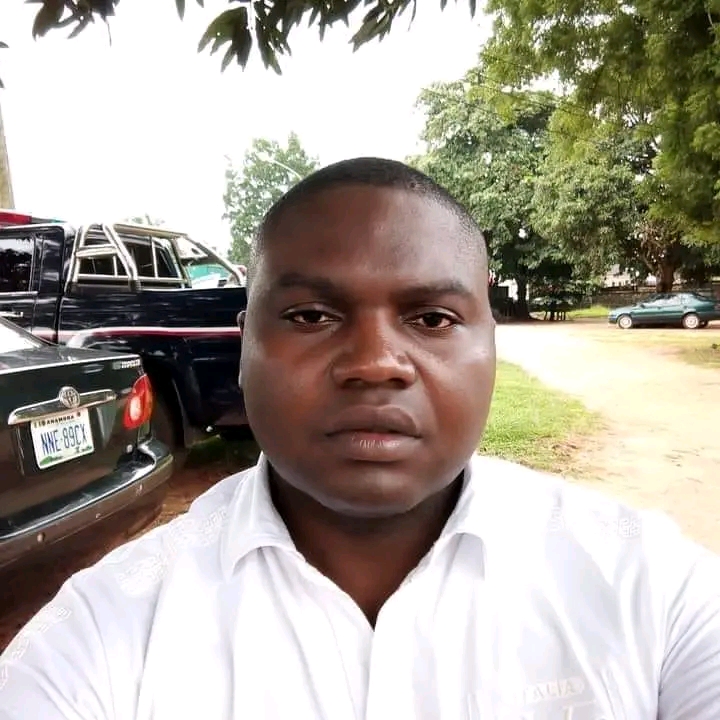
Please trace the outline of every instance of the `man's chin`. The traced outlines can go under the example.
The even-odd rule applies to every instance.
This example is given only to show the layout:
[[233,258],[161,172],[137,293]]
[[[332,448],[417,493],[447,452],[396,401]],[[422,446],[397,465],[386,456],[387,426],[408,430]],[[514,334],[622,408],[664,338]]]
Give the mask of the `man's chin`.
[[418,484],[410,479],[405,482],[388,482],[386,478],[376,478],[376,482],[349,481],[349,486],[326,488],[324,492],[316,494],[315,499],[334,514],[350,520],[367,521],[388,519],[409,513],[426,499],[426,494],[419,492]]

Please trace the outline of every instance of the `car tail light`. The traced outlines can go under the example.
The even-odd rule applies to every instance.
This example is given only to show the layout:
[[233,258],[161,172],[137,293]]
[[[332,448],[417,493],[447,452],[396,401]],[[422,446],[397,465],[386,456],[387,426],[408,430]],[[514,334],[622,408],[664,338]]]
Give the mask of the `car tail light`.
[[124,427],[129,430],[138,428],[149,421],[152,415],[153,405],[153,395],[149,379],[147,375],[143,374],[134,384],[126,402],[123,421]]
[[0,210],[0,225],[22,225],[31,224],[33,219],[32,216],[5,210]]

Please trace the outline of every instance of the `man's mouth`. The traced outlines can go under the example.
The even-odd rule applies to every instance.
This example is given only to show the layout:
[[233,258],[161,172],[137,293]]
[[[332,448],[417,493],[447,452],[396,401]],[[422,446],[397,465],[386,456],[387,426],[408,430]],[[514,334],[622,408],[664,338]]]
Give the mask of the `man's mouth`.
[[397,406],[379,406],[360,405],[350,407],[342,412],[330,423],[326,435],[331,436],[343,433],[359,433],[371,435],[386,436],[398,435],[414,438],[421,437],[418,424],[410,413]]
[[411,415],[401,408],[390,406],[356,406],[347,409],[338,415],[330,425],[326,433],[333,446],[343,459],[361,462],[397,462],[408,459],[417,449],[420,437],[419,426]]

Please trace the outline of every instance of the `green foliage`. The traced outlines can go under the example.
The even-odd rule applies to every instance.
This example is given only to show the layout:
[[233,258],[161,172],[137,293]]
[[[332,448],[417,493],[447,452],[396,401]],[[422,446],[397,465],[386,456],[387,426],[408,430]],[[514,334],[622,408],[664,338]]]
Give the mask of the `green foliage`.
[[[41,5],[36,15],[32,30],[33,37],[44,36],[50,29],[71,27],[70,39],[75,37],[98,18],[106,22],[108,18],[115,14],[115,9],[120,0],[25,0],[30,4],[36,4]],[[182,9],[179,2],[178,10]]]
[[[200,40],[199,51],[208,47],[213,54],[223,49],[222,70],[234,61],[245,68],[254,45],[266,68],[272,68],[280,74],[279,56],[291,54],[289,39],[293,30],[303,22],[318,27],[321,41],[327,29],[340,22],[349,27],[352,13],[362,8],[367,9],[351,39],[354,50],[374,39],[382,40],[386,36],[395,20],[410,8],[414,18],[417,0],[227,0],[230,7],[212,21]],[[71,36],[75,36],[97,18],[107,21],[115,12],[120,0],[26,0],[40,5],[33,28],[34,37],[44,35],[53,28],[72,27]],[[175,0],[178,13],[182,19],[186,8],[186,0]],[[476,9],[476,0],[467,0],[472,16]],[[448,0],[439,0],[442,9],[447,5]],[[200,6],[204,6],[204,0],[194,0]]]
[[224,196],[225,211],[224,218],[230,220],[232,240],[229,258],[236,263],[247,264],[250,256],[250,245],[256,230],[264,215],[274,202],[300,179],[318,168],[318,160],[307,155],[296,134],[292,133],[284,147],[275,141],[261,138],[255,139],[244,157],[241,169],[237,170],[229,165],[226,171],[226,188]]
[[540,231],[554,238],[567,258],[577,267],[586,266],[600,272],[616,262],[624,270],[644,276],[650,273],[658,277],[661,290],[670,290],[677,270],[699,277],[709,272],[712,263],[709,249],[694,246],[676,224],[664,217],[661,207],[665,190],[654,171],[654,161],[658,153],[657,143],[648,132],[648,120],[641,115],[627,115],[621,122],[566,113],[561,104],[551,120],[549,149],[536,186],[533,219]]
[[468,208],[484,231],[488,242],[491,268],[500,280],[513,279],[518,283],[522,304],[526,283],[560,285],[568,282],[574,273],[560,247],[541,232],[533,221],[533,204],[540,170],[545,158],[548,138],[547,125],[556,101],[552,94],[537,92],[518,92],[510,97],[491,92],[483,85],[481,70],[469,71],[463,82],[437,84],[422,92],[419,102],[427,117],[423,137],[427,145],[427,153],[410,161],[445,186]]
[[533,201],[533,218],[538,227],[558,242],[571,263],[585,265],[600,273],[615,262],[623,264],[623,246],[639,224],[642,214],[639,204],[637,175],[632,166],[636,154],[627,138],[612,133],[606,124],[575,126],[575,136],[568,132],[568,124],[561,111],[550,122],[551,137],[549,151],[541,167]]
[[628,0],[622,3],[606,0],[489,0],[487,10],[495,15],[495,33],[482,54],[488,69],[487,82],[519,87],[536,78],[555,75],[563,85],[573,91],[572,105],[577,112],[628,125],[628,116],[641,115],[646,138],[657,141],[657,152],[652,162],[658,192],[650,216],[679,231],[689,242],[720,242],[720,93],[720,15],[717,0]]

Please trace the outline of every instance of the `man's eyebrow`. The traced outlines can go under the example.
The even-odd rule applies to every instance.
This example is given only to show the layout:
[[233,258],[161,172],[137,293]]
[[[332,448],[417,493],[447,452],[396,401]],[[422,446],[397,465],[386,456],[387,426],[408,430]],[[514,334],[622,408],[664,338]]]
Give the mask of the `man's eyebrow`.
[[[399,287],[394,294],[401,301],[448,296],[453,296],[471,299],[475,297],[475,293],[467,286],[459,280],[453,278],[432,282],[411,284]],[[320,296],[331,299],[347,297],[348,291],[340,285],[325,277],[308,275],[295,272],[289,272],[280,275],[271,287],[276,290],[284,290],[301,288],[309,290]]]
[[401,298],[416,298],[448,296],[456,296],[469,299],[476,296],[467,285],[456,279],[448,279],[427,283],[420,283],[400,288],[396,294]]
[[294,272],[288,272],[280,275],[272,284],[273,289],[278,290],[283,290],[300,288],[310,290],[322,296],[326,296],[335,297],[343,294],[341,287],[329,279],[321,276],[312,276]]

